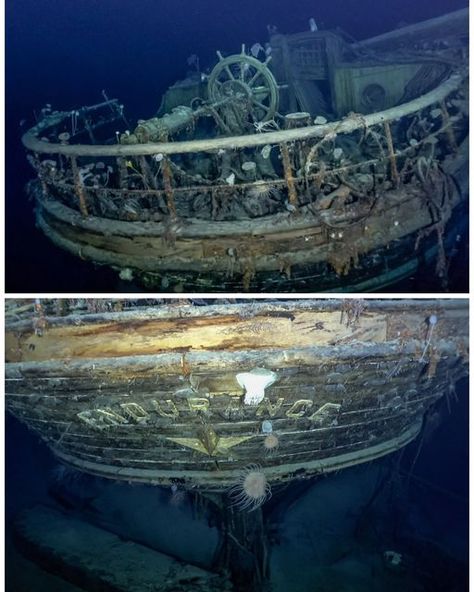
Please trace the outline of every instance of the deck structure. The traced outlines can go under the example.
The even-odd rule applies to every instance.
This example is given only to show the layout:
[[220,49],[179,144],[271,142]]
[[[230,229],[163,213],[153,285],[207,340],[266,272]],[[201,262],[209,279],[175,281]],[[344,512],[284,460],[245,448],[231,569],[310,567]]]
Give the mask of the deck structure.
[[387,286],[415,272],[420,266],[435,260],[441,287],[447,287],[448,251],[466,230],[465,202],[468,176],[467,11],[460,11],[379,37],[350,45],[339,35],[323,31],[270,38],[271,54],[261,61],[243,49],[237,54],[220,58],[207,79],[198,75],[172,87],[165,95],[159,113],[129,130],[123,107],[116,99],[62,113],[44,109],[43,118],[22,137],[37,177],[27,188],[36,201],[37,224],[55,244],[82,258],[115,268],[122,279],[135,281],[151,290],[198,292],[264,290],[268,292],[299,291],[368,291]]

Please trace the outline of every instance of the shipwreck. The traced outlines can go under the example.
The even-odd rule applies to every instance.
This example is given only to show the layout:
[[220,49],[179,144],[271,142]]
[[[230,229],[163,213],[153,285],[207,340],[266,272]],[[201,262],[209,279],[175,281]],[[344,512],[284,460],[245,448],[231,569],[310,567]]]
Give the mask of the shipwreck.
[[[399,451],[420,435],[420,445],[444,405],[451,406],[457,400],[456,383],[467,374],[468,300],[323,300],[222,302],[184,301],[69,300],[8,300],[6,312],[6,408],[43,440],[64,467],[119,483],[146,484],[159,496],[167,489],[175,499],[185,495],[216,518],[220,533],[214,559],[206,565],[213,572],[231,574],[235,590],[260,590],[269,576],[269,528],[264,510],[283,495],[288,486],[305,488],[317,477],[377,460]],[[76,573],[79,566],[97,579],[104,569],[87,552],[73,548],[57,534],[69,529],[118,547],[117,537],[81,522],[74,513],[40,507],[22,514],[16,530],[22,543],[34,548]],[[184,570],[168,557],[160,560],[161,570],[173,565],[187,584],[173,589],[192,591],[226,589],[221,581],[211,588],[212,575],[189,565]],[[139,570],[132,587],[130,574],[138,571],[124,558],[120,587],[116,572],[111,575],[116,591],[140,589],[143,578],[160,583],[167,573]],[[155,557],[146,552],[142,560],[155,567]],[[130,542],[122,550],[128,558]],[[187,554],[181,560],[194,562]]]
[[199,292],[264,290],[268,292],[299,291],[366,291],[380,289],[414,273],[420,266],[433,262],[442,288],[446,288],[451,249],[465,236],[468,150],[468,11],[462,10],[356,43],[338,31],[311,31],[292,35],[272,34],[265,49],[258,44],[229,56],[218,52],[218,61],[209,73],[197,71],[169,88],[155,117],[130,125],[119,101],[105,96],[100,104],[59,112],[47,105],[36,124],[22,138],[37,177],[28,184],[28,193],[35,197],[37,225],[56,245],[89,261],[116,269],[123,280],[132,280],[149,290]]
[[100,301],[51,301],[13,305],[7,311],[6,336],[6,400],[8,410],[40,436],[60,460],[84,471],[119,480],[169,485],[175,479],[185,487],[220,492],[233,485],[247,465],[262,466],[269,485],[304,478],[372,460],[399,449],[416,437],[430,408],[443,397],[452,396],[458,379],[465,374],[467,355],[467,303],[463,300],[415,301],[302,301],[198,305],[177,302],[149,307],[139,301],[108,303]]

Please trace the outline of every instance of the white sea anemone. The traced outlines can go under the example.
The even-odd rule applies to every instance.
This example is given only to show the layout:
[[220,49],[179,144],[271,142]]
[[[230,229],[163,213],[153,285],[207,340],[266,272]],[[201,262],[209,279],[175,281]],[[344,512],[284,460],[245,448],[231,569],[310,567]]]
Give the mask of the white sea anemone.
[[273,185],[263,180],[259,180],[254,182],[248,192],[248,196],[251,198],[262,199],[275,198],[279,198],[280,194],[277,188]]
[[246,468],[240,475],[237,483],[231,487],[229,494],[232,500],[232,505],[236,506],[241,510],[253,511],[259,507],[271,497],[271,489],[261,468],[257,465],[253,465]]
[[314,124],[317,125],[323,125],[327,123],[327,119],[325,117],[321,116],[317,116],[314,120]]
[[274,452],[278,449],[279,445],[279,439],[277,435],[273,433],[271,433],[265,436],[264,440],[263,445],[266,452],[270,454]]

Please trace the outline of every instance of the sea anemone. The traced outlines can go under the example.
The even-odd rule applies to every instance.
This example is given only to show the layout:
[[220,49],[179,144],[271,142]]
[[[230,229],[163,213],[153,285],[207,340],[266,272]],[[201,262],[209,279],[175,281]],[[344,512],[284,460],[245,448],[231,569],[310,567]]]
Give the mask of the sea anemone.
[[186,493],[182,490],[178,488],[178,485],[172,484],[170,489],[171,493],[169,501],[169,505],[176,507],[182,506],[186,499]]
[[256,199],[270,199],[272,198],[277,199],[281,196],[276,186],[263,180],[258,180],[253,183],[247,194],[249,198]]
[[259,507],[267,500],[271,497],[271,489],[261,468],[257,465],[253,465],[246,468],[239,477],[238,482],[231,487],[229,494],[232,500],[232,505],[236,506],[241,510],[253,511]]
[[264,439],[263,445],[266,452],[269,453],[273,453],[279,446],[279,439],[277,435],[273,433],[268,433]]
[[265,420],[262,422],[261,429],[262,433],[266,435],[263,441],[263,445],[266,453],[271,455],[279,446],[279,439],[277,435],[273,431],[273,423],[269,420]]

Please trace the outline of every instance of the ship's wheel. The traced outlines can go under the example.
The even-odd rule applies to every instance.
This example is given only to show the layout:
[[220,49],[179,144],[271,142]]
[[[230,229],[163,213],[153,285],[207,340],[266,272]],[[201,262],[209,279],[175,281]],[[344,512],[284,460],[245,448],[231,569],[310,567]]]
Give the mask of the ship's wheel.
[[267,65],[270,60],[270,56],[263,62],[245,53],[245,46],[242,46],[242,54],[236,54],[224,58],[218,50],[217,54],[219,61],[210,74],[208,82],[208,93],[211,101],[218,102],[228,98],[234,98],[237,103],[245,104],[250,113],[254,123],[263,122],[273,119],[277,111],[279,95],[277,82]]

